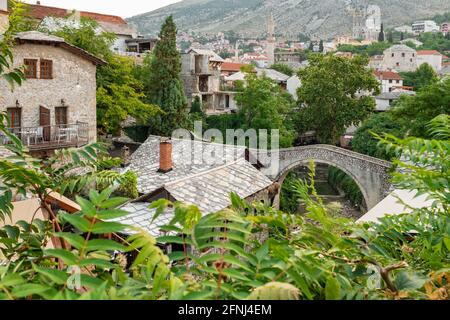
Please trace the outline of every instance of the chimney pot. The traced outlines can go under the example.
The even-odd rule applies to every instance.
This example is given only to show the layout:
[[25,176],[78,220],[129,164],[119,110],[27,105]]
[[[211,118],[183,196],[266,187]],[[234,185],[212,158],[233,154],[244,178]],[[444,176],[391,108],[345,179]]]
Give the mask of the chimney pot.
[[158,171],[162,173],[167,173],[171,171],[172,171],[173,167],[172,154],[172,141],[168,138],[163,138],[160,140],[159,153],[159,169]]

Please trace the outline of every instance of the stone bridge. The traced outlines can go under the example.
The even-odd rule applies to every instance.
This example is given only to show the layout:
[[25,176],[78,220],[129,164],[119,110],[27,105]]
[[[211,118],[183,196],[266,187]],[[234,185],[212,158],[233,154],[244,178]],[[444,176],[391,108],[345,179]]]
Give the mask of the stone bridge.
[[[312,146],[297,147],[293,148],[267,151],[258,150],[258,160],[263,166],[260,170],[273,180],[282,183],[290,171],[298,167],[308,165],[311,160],[317,163],[327,164],[335,167],[343,171],[351,177],[359,187],[365,199],[366,206],[369,210],[385,198],[390,188],[389,177],[388,173],[392,164],[389,162],[330,145],[310,145]],[[276,160],[278,156],[279,161]]]

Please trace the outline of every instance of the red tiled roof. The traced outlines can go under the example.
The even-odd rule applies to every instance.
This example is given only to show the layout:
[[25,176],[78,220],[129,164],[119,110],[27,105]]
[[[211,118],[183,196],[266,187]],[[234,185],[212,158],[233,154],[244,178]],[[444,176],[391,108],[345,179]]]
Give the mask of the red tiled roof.
[[224,71],[234,71],[239,72],[241,67],[247,65],[245,64],[240,63],[224,62],[221,67],[221,70]]
[[444,59],[448,59],[449,58],[444,55],[442,55],[439,51],[435,50],[418,50],[417,53],[419,55],[441,55]]
[[403,80],[403,79],[398,73],[391,71],[375,71],[374,73],[376,77],[380,79],[381,80]]
[[[28,15],[32,18],[41,20],[49,16],[61,17],[65,17],[69,14],[71,10],[60,8],[46,6],[40,5],[35,5],[31,4],[27,6],[28,10]],[[80,12],[81,17],[91,18],[99,22],[106,22],[116,24],[127,24],[125,20],[118,16],[102,14],[95,13],[91,12],[81,11]]]

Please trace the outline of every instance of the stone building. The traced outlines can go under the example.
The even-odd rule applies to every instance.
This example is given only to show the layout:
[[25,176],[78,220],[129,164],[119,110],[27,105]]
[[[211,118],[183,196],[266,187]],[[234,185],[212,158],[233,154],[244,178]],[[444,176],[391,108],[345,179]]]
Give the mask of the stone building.
[[[64,147],[78,146],[96,141],[96,67],[105,63],[102,60],[79,48],[65,42],[62,38],[51,36],[35,31],[18,33],[16,40],[16,44],[12,49],[15,67],[25,66],[26,81],[12,91],[5,80],[0,81],[0,111],[6,111],[11,121],[10,130],[22,139],[31,151],[39,154],[51,152],[56,149]],[[0,137],[0,144],[8,142],[5,137]]]
[[408,46],[404,45],[394,45],[384,51],[384,56],[382,64],[382,70],[394,70],[398,72],[404,72],[415,71],[417,68],[417,52],[413,49]]
[[124,169],[135,172],[138,177],[138,191],[141,196],[130,203],[126,204],[122,209],[131,212],[126,217],[119,219],[120,222],[146,230],[155,237],[162,235],[158,227],[174,218],[174,211],[170,209],[151,223],[156,211],[149,208],[150,203],[161,198],[198,206],[202,213],[206,214],[219,211],[231,206],[230,193],[234,192],[240,197],[249,201],[259,201],[272,205],[280,187],[258,170],[258,164],[252,164],[249,159],[249,153],[245,147],[206,142],[197,140],[172,139],[168,141],[156,136],[150,136],[132,156],[130,165]]
[[204,111],[209,114],[226,112],[229,105],[230,99],[226,92],[221,90],[221,67],[224,61],[221,57],[211,50],[196,49],[192,49],[182,55],[182,70],[181,75],[184,85],[184,90],[190,107],[195,97],[200,98]]

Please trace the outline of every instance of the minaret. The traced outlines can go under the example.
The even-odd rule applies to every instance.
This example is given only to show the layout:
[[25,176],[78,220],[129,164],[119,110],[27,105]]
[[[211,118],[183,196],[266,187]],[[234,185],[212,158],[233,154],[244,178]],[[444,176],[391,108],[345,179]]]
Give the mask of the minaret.
[[269,67],[275,63],[275,45],[276,41],[275,34],[275,22],[273,17],[273,13],[271,12],[267,22],[267,46],[266,48],[267,54],[269,61]]

